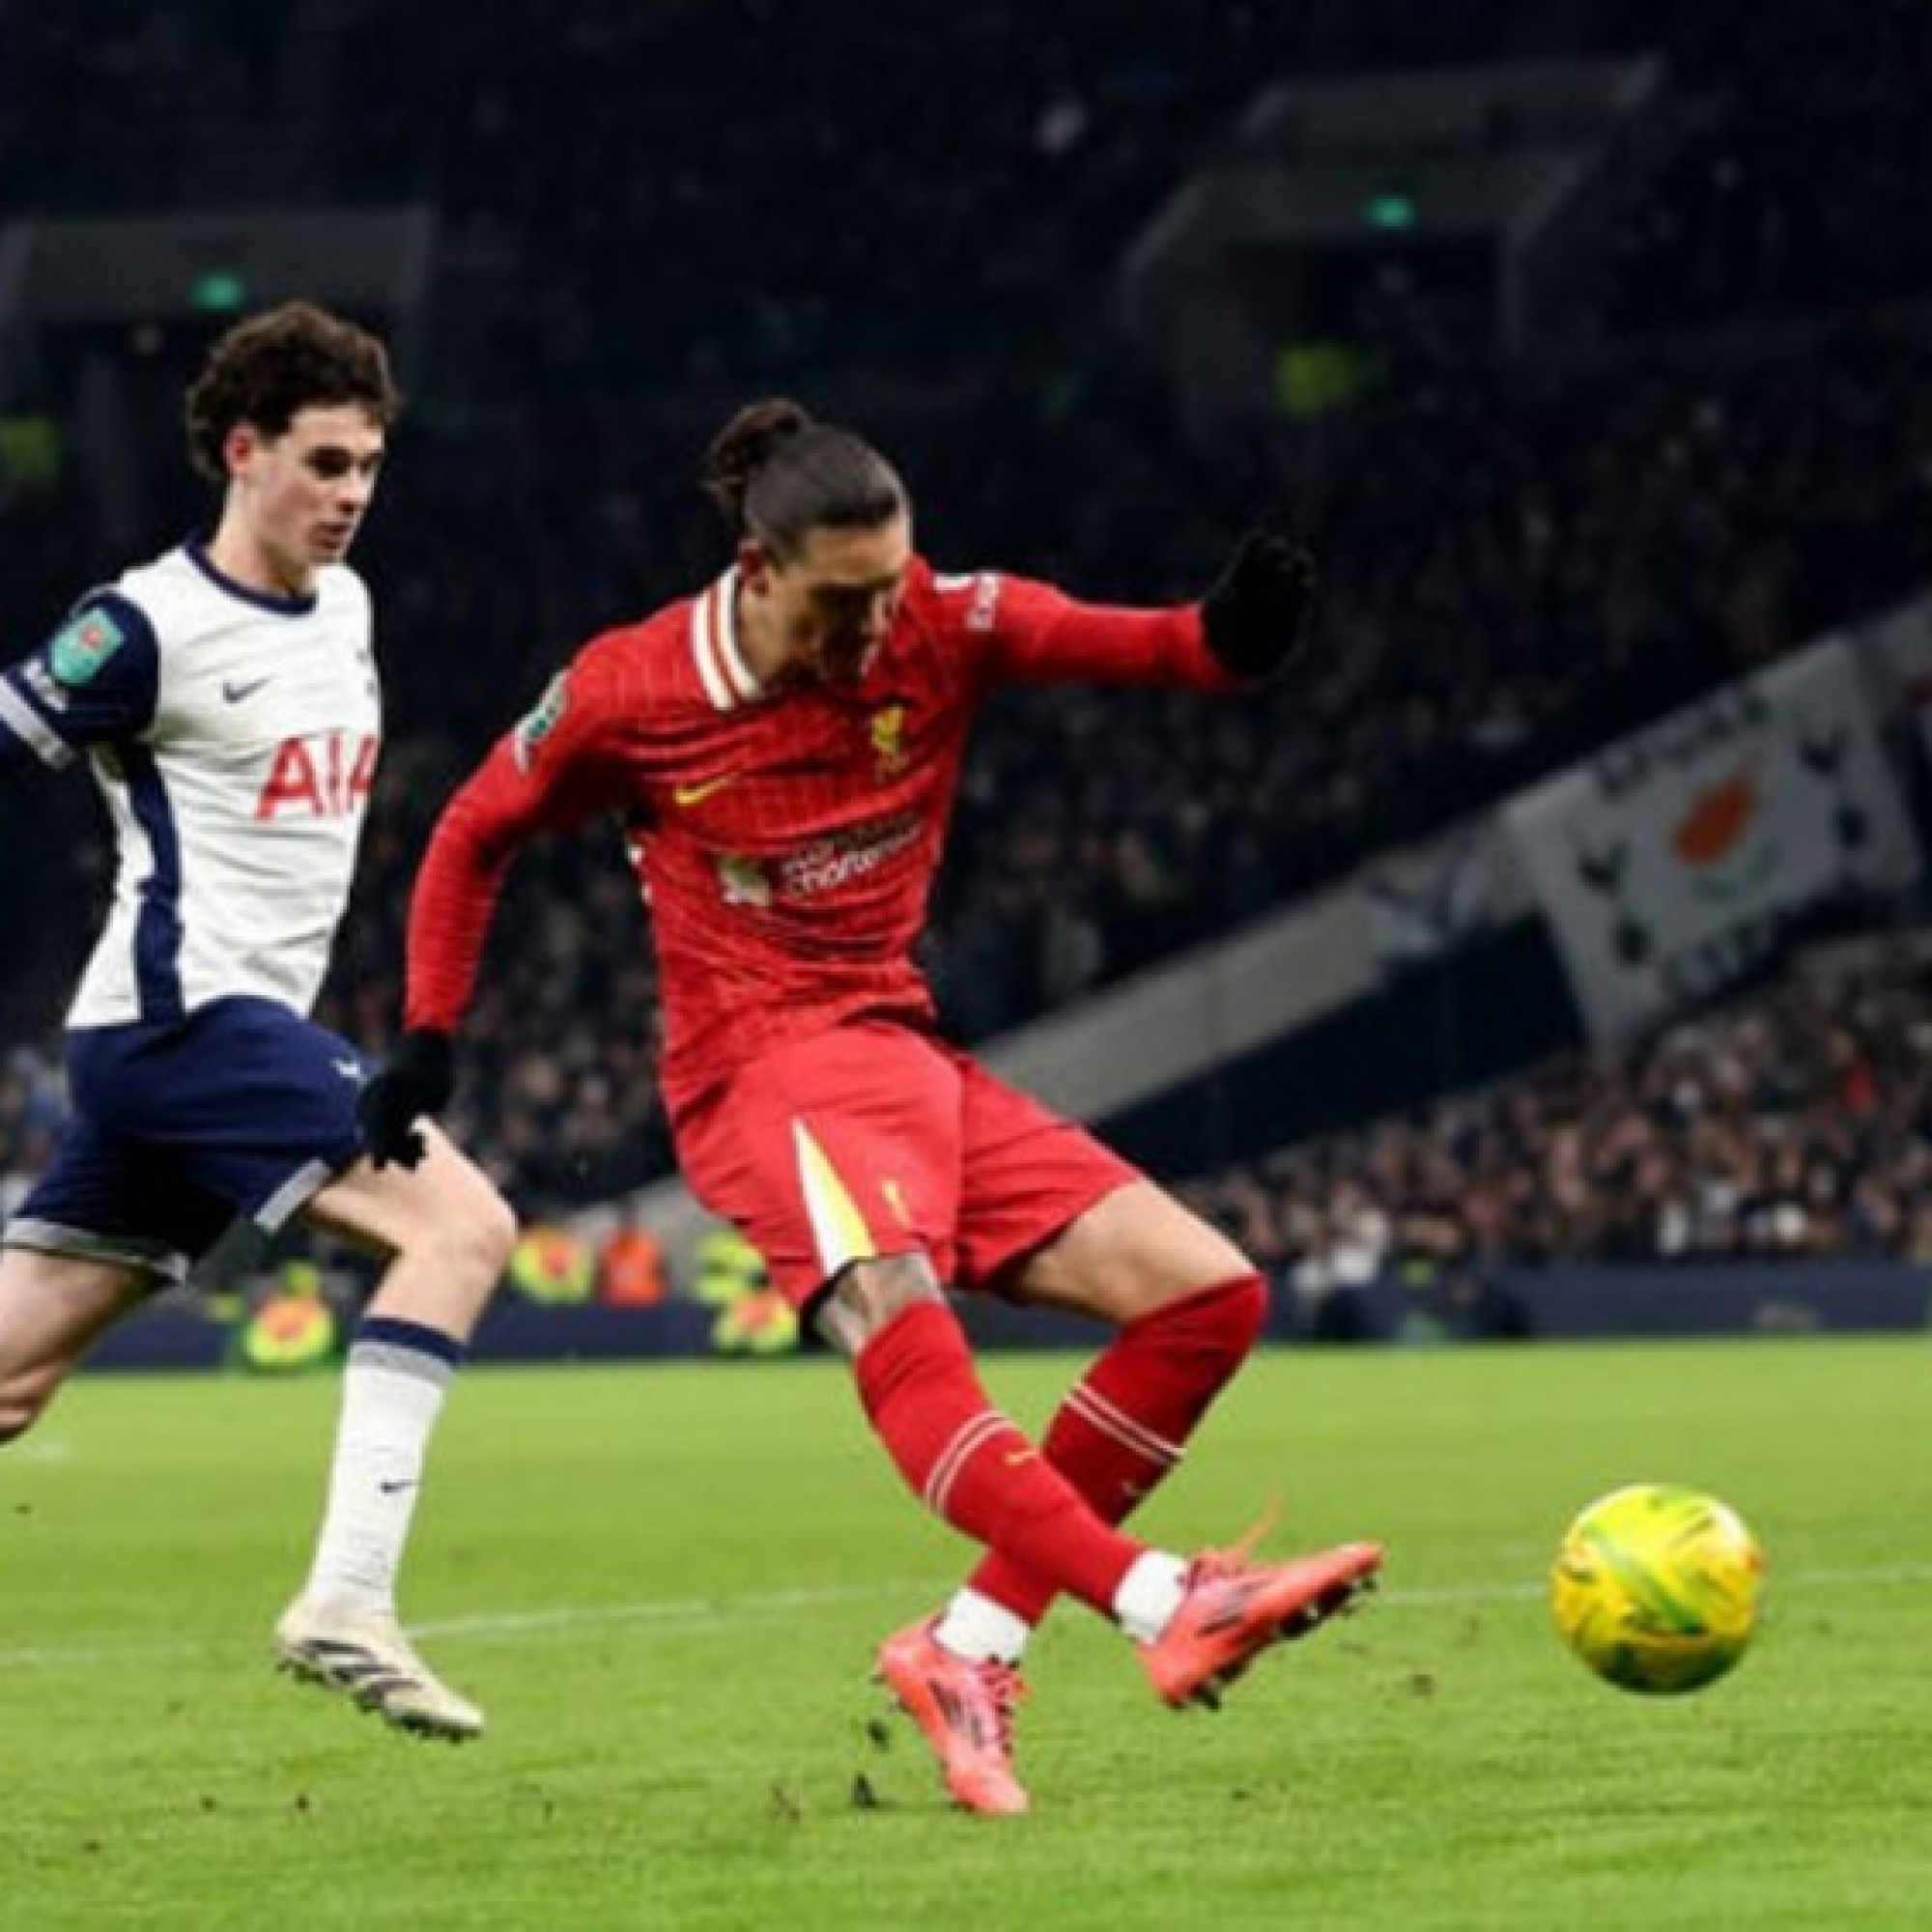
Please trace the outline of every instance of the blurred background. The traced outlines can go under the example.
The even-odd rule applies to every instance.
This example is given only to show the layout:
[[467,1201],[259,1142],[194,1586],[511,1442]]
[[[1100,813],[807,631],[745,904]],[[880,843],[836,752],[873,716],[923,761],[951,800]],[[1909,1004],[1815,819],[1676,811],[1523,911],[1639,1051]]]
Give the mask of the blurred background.
[[[918,10],[688,0],[0,0],[0,649],[32,649],[80,591],[208,518],[180,452],[179,395],[213,335],[248,309],[305,294],[384,330],[412,401],[358,561],[376,589],[389,743],[323,1018],[376,1052],[392,1037],[411,866],[449,789],[584,638],[700,583],[726,554],[694,479],[708,436],[745,399],[779,391],[863,431],[900,464],[940,568],[1004,567],[1123,603],[1192,598],[1255,514],[1287,503],[1323,559],[1326,611],[1318,661],[1248,701],[1066,692],[1006,694],[981,723],[927,956],[952,1032],[1174,1180],[1248,1243],[1276,1283],[1285,1332],[1421,1338],[1668,1325],[1835,1326],[1923,1321],[1932,1242],[1932,1026],[1924,876],[1932,611],[1932,12],[1911,0],[1829,10],[1792,0],[989,4]],[[611,833],[547,846],[522,864],[497,923],[452,1124],[533,1224],[525,1286],[537,1300],[689,1298],[731,1270],[677,1191],[654,1083],[657,1023],[645,921]],[[64,779],[0,801],[0,1208],[31,1184],[61,1114],[60,1013],[99,912],[106,854],[86,784]]]

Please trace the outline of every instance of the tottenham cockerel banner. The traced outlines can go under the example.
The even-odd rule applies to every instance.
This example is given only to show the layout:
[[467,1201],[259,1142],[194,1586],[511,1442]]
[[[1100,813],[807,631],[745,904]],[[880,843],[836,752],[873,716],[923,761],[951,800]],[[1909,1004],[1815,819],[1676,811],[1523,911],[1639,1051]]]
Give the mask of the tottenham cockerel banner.
[[1504,820],[1561,952],[1587,1025],[1599,1039],[1627,1036],[1735,980],[1767,956],[1796,915],[1839,895],[1902,887],[1919,874],[1921,861],[1852,652],[1835,639],[1673,715],[1511,802]]

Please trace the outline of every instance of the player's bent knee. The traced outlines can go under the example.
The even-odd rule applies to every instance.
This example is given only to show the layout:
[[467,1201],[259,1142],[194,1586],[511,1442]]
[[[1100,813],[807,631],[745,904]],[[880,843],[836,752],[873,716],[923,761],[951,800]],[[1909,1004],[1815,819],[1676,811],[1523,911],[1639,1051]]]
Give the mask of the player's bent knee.
[[498,1202],[480,1207],[438,1225],[430,1240],[439,1268],[451,1276],[482,1285],[494,1285],[507,1273],[517,1236],[517,1224],[507,1206]]
[[1257,1347],[1264,1331],[1269,1310],[1268,1291],[1261,1275],[1252,1273],[1236,1280],[1184,1296],[1165,1306],[1136,1324],[1160,1337],[1166,1348],[1192,1356],[1222,1378],[1234,1374]]
[[432,1263],[440,1271],[481,1282],[496,1282],[506,1272],[519,1233],[515,1213],[497,1189],[478,1174],[473,1185],[442,1192],[426,1204],[417,1202],[397,1247]]
[[1266,1283],[1261,1275],[1255,1274],[1223,1290],[1228,1301],[1221,1318],[1226,1343],[1235,1356],[1236,1364],[1254,1350],[1264,1333],[1270,1310],[1270,1297]]
[[822,1339],[847,1356],[856,1356],[865,1344],[906,1310],[926,1301],[945,1305],[945,1293],[929,1260],[922,1253],[869,1259],[851,1264],[832,1281],[812,1309],[811,1318]]
[[468,1239],[479,1266],[493,1277],[499,1277],[508,1267],[519,1235],[519,1225],[514,1211],[503,1197],[491,1188],[469,1218]]

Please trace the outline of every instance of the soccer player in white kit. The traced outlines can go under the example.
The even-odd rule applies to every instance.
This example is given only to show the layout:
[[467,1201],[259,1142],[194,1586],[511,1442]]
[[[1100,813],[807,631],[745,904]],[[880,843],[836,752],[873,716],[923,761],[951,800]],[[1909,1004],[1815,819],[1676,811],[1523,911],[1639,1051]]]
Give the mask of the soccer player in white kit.
[[0,1444],[25,1433],[95,1338],[156,1288],[176,1283],[238,1215],[270,1235],[297,1216],[385,1254],[388,1264],[351,1347],[325,1516],[308,1580],[275,1628],[278,1662],[411,1731],[461,1740],[481,1732],[483,1714],[427,1669],[398,1627],[394,1590],[432,1427],[473,1326],[508,1258],[515,1221],[492,1183],[428,1122],[419,1163],[378,1167],[365,1155],[355,1118],[365,1071],[357,1050],[308,1018],[346,901],[380,745],[381,710],[368,590],[344,559],[372,497],[399,398],[380,341],[319,307],[295,302],[236,326],[214,345],[185,405],[190,457],[224,493],[217,527],[86,595],[44,647],[0,673],[0,767],[86,761],[109,813],[118,860],[112,906],[67,1016],[71,1115],[49,1166],[0,1236]]

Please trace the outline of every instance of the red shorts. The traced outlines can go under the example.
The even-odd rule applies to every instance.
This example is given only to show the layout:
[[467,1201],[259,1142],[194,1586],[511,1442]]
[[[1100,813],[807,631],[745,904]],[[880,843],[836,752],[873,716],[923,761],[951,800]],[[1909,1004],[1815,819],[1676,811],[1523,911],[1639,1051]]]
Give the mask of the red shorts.
[[801,1308],[848,1263],[875,1256],[923,1251],[949,1287],[983,1287],[1051,1238],[1102,1198],[1143,1177],[1129,1163],[939,1039],[891,1022],[860,1021],[778,1047],[755,1060],[676,1121],[675,1135],[681,1169],[697,1198],[757,1246],[786,1299]]

